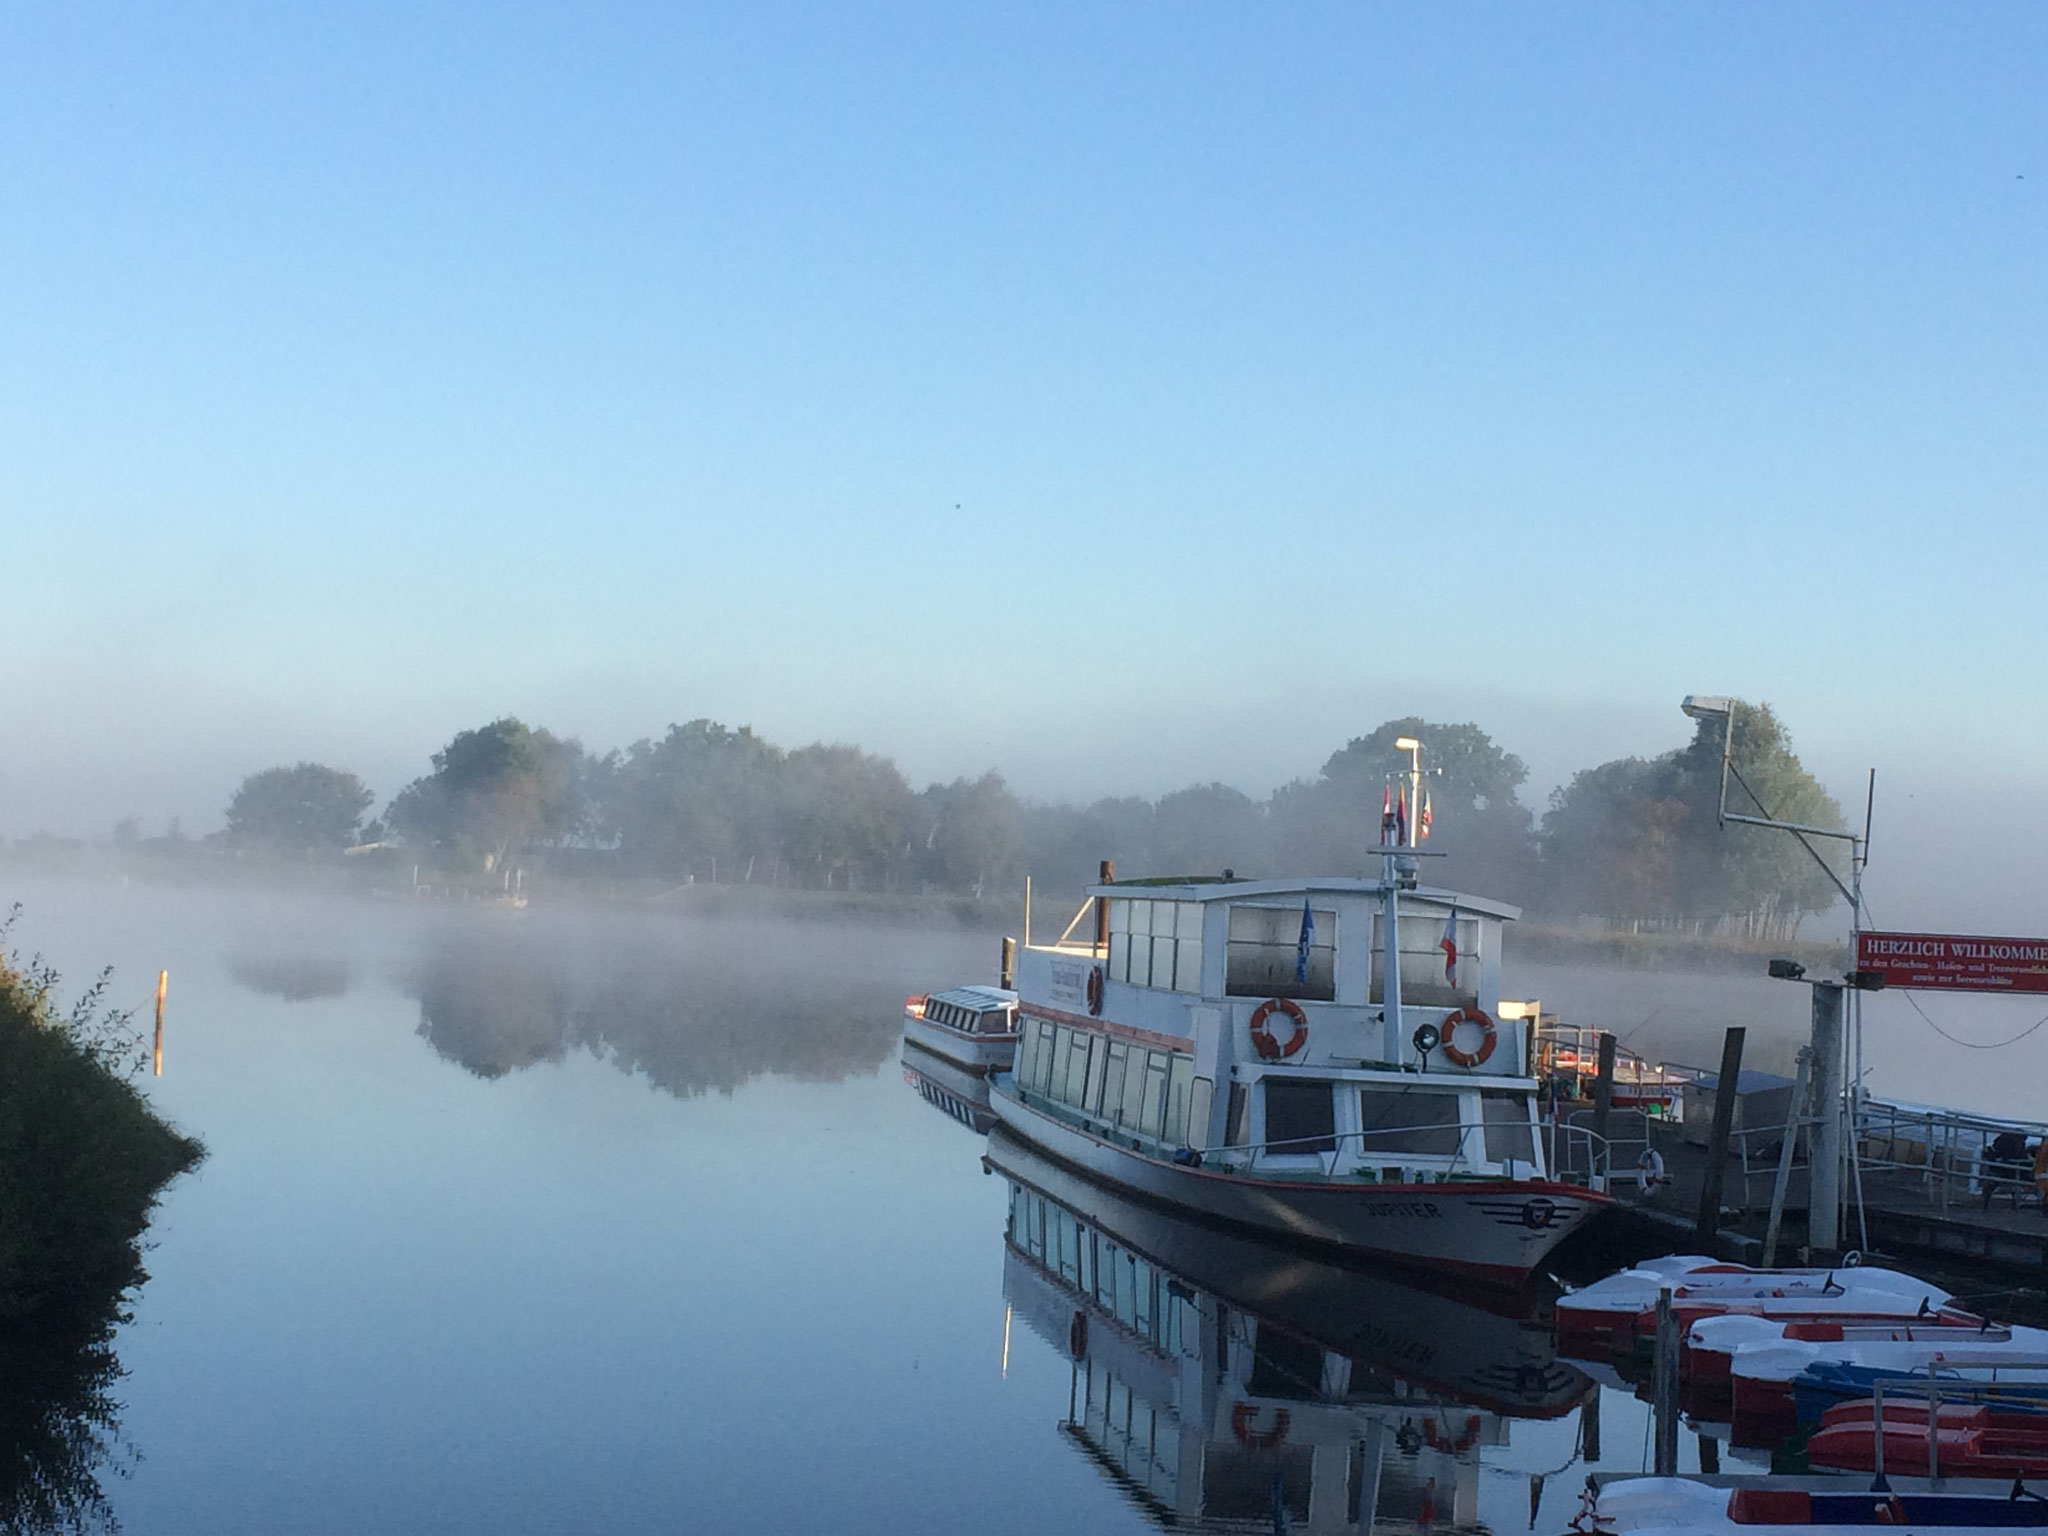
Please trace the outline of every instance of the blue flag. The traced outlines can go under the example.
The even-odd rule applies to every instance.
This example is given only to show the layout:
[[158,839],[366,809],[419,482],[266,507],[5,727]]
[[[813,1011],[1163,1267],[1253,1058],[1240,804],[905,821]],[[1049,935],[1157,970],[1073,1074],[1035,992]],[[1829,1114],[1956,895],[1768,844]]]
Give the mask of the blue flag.
[[1298,984],[1306,985],[1308,978],[1308,968],[1311,948],[1315,932],[1314,922],[1308,899],[1305,897],[1295,965],[1296,980]]

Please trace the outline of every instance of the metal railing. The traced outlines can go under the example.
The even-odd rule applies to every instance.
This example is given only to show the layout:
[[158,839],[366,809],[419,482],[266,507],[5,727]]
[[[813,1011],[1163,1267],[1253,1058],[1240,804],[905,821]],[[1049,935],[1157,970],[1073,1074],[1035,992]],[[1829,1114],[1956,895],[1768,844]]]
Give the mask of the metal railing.
[[[1866,1181],[1878,1183],[1893,1196],[1913,1188],[1945,1214],[1958,1196],[1988,1200],[1999,1193],[2010,1194],[2016,1205],[2040,1196],[2035,1169],[2036,1149],[2048,1135],[2048,1124],[1866,1098],[1858,1113],[1853,1149]],[[2008,1148],[1993,1152],[2000,1137],[2018,1138],[2017,1154]]]
[[[1888,1491],[1884,1415],[1886,1399],[1925,1402],[1927,1441],[1926,1477],[1932,1482],[1940,1479],[1940,1411],[1943,1406],[1983,1406],[1988,1408],[2005,1404],[2030,1413],[2048,1411],[2048,1399],[2041,1388],[1991,1382],[1974,1383],[1931,1376],[1923,1379],[1881,1378],[1872,1381],[1873,1491]],[[1902,1476],[1918,1475],[1918,1468],[1892,1468]]]

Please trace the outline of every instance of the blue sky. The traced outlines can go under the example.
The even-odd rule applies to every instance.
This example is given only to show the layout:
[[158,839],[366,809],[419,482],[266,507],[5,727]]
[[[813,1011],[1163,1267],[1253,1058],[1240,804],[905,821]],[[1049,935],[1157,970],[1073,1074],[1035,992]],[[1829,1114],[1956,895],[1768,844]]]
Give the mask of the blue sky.
[[1158,792],[1210,777],[1270,788],[1391,714],[1477,720],[1532,762],[1540,792],[1578,766],[1683,740],[1680,694],[1727,691],[1776,703],[1812,764],[1847,795],[1872,761],[1909,776],[1962,754],[2024,814],[2048,760],[2048,723],[2025,679],[2040,652],[2048,458],[2048,10],[2033,6],[1173,5],[6,7],[0,19],[0,511],[11,578],[0,624],[11,710],[0,752],[0,831],[102,829],[123,811],[210,828],[243,772],[307,756],[354,768],[388,796],[454,731],[509,711],[606,748],[699,715],[891,753],[917,781],[999,766],[1027,793]]

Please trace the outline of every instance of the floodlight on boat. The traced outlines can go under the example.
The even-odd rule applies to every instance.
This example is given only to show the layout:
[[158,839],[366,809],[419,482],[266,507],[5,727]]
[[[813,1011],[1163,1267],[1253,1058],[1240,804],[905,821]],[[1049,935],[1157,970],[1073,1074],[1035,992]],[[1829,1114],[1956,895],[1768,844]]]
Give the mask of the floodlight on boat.
[[1682,714],[1697,720],[1732,715],[1734,700],[1727,696],[1687,695],[1681,705]]

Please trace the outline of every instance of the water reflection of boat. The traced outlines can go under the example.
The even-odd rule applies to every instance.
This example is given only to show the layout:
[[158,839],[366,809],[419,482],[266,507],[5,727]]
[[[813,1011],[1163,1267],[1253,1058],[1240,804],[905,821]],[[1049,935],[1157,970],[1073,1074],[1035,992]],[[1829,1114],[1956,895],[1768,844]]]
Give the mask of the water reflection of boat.
[[1017,993],[996,987],[968,985],[937,993],[906,998],[904,1014],[904,1040],[966,1072],[983,1075],[1012,1066],[1018,1041]]
[[902,1064],[906,1083],[930,1104],[978,1134],[985,1134],[994,1122],[989,1106],[987,1079],[932,1056],[906,1041],[903,1049]]
[[1160,1523],[1203,1528],[1272,1521],[1276,1508],[1299,1529],[1321,1532],[1367,1531],[1374,1516],[1425,1516],[1436,1503],[1442,1523],[1469,1525],[1476,1516],[1478,1448],[1505,1443],[1510,1418],[1562,1416],[1594,1390],[1586,1377],[1557,1360],[1539,1299],[1487,1289],[1470,1296],[1341,1267],[1138,1205],[1076,1176],[999,1129],[992,1137],[986,1163],[1011,1184],[1004,1285],[1012,1315],[1073,1360],[1072,1397],[1062,1430],[1131,1500]]

